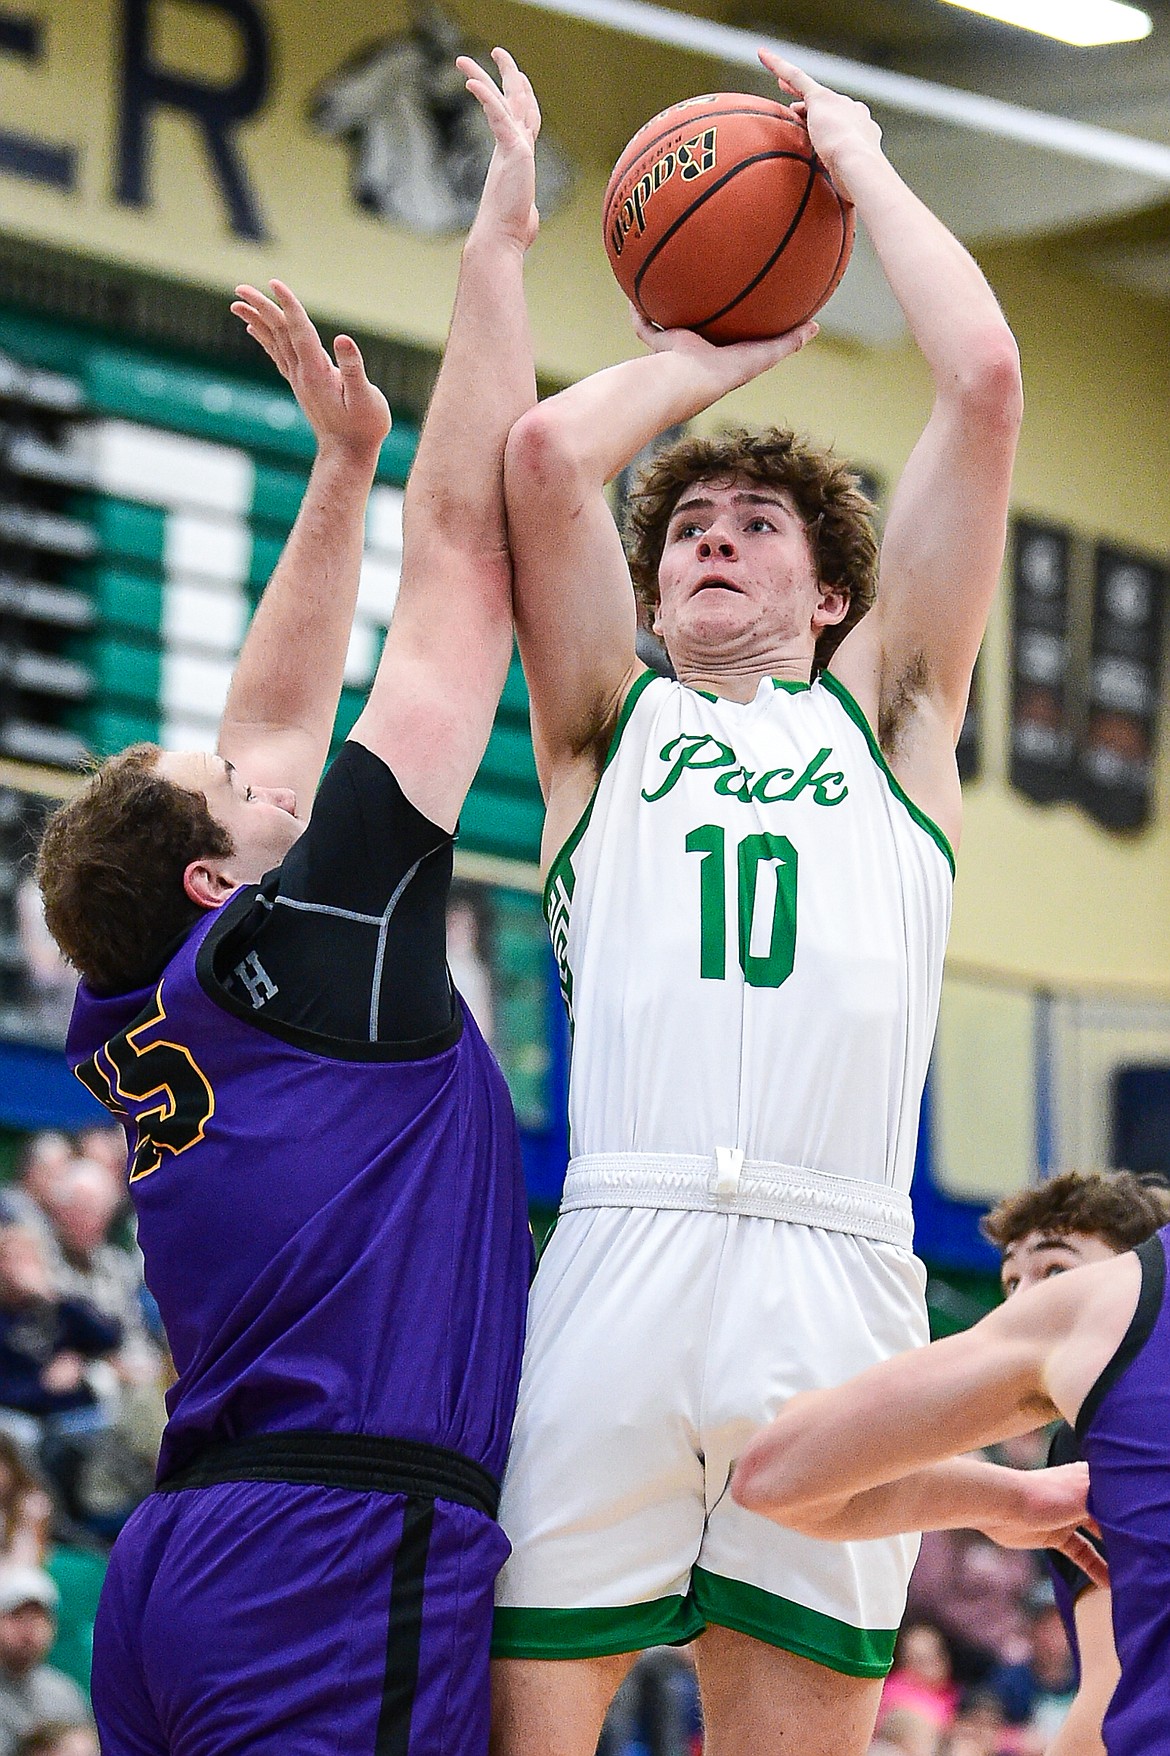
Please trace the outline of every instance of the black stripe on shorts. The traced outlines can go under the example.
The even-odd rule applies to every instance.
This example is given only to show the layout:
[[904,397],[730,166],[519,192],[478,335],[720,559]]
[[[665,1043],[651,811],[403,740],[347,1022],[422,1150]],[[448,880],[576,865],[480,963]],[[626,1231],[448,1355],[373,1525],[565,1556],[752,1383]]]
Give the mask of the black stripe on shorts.
[[375,1756],[408,1756],[413,1708],[418,1681],[427,1560],[434,1515],[434,1503],[429,1499],[408,1498],[405,1508],[401,1536],[395,1560],[389,1608],[385,1676],[375,1744]]

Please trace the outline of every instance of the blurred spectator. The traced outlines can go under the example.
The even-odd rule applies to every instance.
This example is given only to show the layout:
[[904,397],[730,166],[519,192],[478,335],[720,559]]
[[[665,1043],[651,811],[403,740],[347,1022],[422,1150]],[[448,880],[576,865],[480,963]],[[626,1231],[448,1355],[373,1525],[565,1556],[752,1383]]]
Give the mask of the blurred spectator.
[[31,1454],[36,1452],[55,1486],[61,1491],[68,1514],[77,1516],[73,1484],[86,1447],[108,1421],[86,1375],[88,1363],[114,1354],[122,1342],[121,1325],[84,1301],[58,1296],[38,1235],[22,1226],[0,1226],[0,1426]]
[[93,1405],[95,1398],[85,1379],[85,1362],[110,1355],[122,1343],[121,1325],[83,1300],[58,1296],[38,1235],[21,1225],[0,1226],[0,1408],[34,1417],[57,1414]]
[[1016,1666],[1002,1667],[991,1675],[990,1685],[1001,1702],[1008,1720],[1016,1724],[1026,1724],[1046,1741],[1054,1735],[1066,1717],[1076,1692],[1075,1665],[1057,1606],[1050,1601],[1035,1609],[1031,1626],[1031,1648],[1027,1661]]
[[21,880],[15,896],[15,916],[23,963],[28,1002],[26,1012],[28,1033],[38,1040],[58,1045],[64,1044],[77,983],[77,975],[66,962],[46,926],[42,895],[30,873]]
[[110,1174],[120,1193],[124,1192],[128,1174],[128,1152],[125,1132],[117,1123],[92,1125],[82,1130],[76,1139],[77,1156],[100,1163]]
[[1025,1663],[1030,1651],[1030,1628],[1025,1603],[1039,1576],[1036,1559],[1026,1551],[1001,1549],[978,1532],[955,1530],[925,1533],[909,1589],[907,1618],[932,1622],[947,1638],[953,1659],[955,1680],[961,1685],[982,1683],[998,1665]]
[[57,1267],[58,1250],[55,1235],[45,1207],[57,1183],[67,1172],[75,1153],[65,1134],[46,1130],[31,1136],[24,1150],[16,1182],[5,1187],[0,1194],[0,1224],[17,1224],[35,1232],[42,1244],[51,1267]]
[[8,1434],[0,1431],[0,1565],[41,1565],[48,1547],[53,1511],[52,1501],[40,1479],[29,1466],[19,1446]]
[[878,1726],[884,1729],[888,1712],[894,1709],[907,1709],[938,1731],[944,1730],[954,1720],[960,1694],[954,1682],[951,1655],[945,1638],[937,1627],[928,1622],[908,1621],[902,1625],[895,1648],[894,1666],[884,1685]]
[[0,1570],[0,1756],[15,1756],[19,1738],[50,1722],[72,1726],[89,1724],[89,1714],[84,1695],[73,1681],[44,1662],[54,1639],[58,1593],[51,1579],[40,1568],[12,1567]]
[[16,1747],[15,1756],[100,1756],[96,1730],[91,1726],[73,1726],[57,1721],[39,1726],[20,1739]]
[[63,1260],[63,1270],[59,1277],[60,1291],[70,1297],[83,1299],[121,1326],[123,1338],[117,1362],[120,1372],[142,1379],[157,1374],[158,1356],[147,1335],[140,1297],[142,1276],[139,1256],[108,1242],[109,1231],[122,1203],[122,1189],[107,1167],[95,1160],[75,1158],[53,1185],[45,1204]]

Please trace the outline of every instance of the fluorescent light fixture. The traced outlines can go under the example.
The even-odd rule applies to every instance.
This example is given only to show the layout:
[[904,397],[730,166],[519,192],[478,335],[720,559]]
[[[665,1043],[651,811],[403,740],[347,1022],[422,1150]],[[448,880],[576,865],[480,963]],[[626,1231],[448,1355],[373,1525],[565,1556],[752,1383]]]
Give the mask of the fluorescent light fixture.
[[948,4],[1076,46],[1094,46],[1140,40],[1152,32],[1152,20],[1144,11],[1121,0],[943,0]]
[[[763,43],[799,65],[815,79],[845,93],[909,115],[1020,142],[1064,156],[1130,172],[1170,185],[1170,146],[1048,113],[1025,108],[993,97],[946,86],[732,26],[642,0],[515,0],[516,4],[539,11],[549,12],[759,71],[757,49]],[[1054,0],[1054,4],[1073,6],[1078,0]]]

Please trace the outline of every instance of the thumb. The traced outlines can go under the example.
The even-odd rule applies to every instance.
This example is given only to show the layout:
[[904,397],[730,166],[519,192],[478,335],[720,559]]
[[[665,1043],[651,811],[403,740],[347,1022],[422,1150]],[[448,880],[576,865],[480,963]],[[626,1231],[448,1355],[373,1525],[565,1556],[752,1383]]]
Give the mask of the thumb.
[[341,334],[336,337],[334,347],[336,362],[343,379],[354,380],[365,376],[364,363],[360,349],[354,340],[347,335]]

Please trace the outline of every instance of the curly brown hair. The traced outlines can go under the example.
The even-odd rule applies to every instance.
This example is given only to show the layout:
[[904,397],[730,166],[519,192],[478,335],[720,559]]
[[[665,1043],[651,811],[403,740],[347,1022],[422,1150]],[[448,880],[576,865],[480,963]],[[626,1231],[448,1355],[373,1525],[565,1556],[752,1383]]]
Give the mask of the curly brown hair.
[[80,793],[50,816],[39,844],[36,875],[44,900],[46,925],[67,959],[97,992],[123,993],[148,983],[154,976],[168,946],[203,913],[185,894],[182,875],[192,860],[229,856],[235,851],[230,832],[213,816],[203,795],[168,780],[157,771],[159,746],[141,742],[106,760]]
[[639,477],[630,494],[625,533],[628,562],[640,605],[652,614],[659,601],[658,572],[670,519],[682,492],[696,481],[724,481],[740,477],[787,491],[808,530],[819,580],[845,592],[850,603],[843,622],[823,630],[816,646],[815,668],[822,669],[837,646],[873,605],[877,590],[878,547],[873,525],[873,508],[851,468],[826,448],[817,446],[788,430],[775,427],[756,432],[734,427],[711,437],[688,435],[657,452]]
[[980,1223],[983,1233],[1001,1252],[1036,1230],[1059,1236],[1074,1234],[1099,1237],[1120,1253],[1134,1248],[1170,1221],[1170,1189],[1147,1182],[1128,1171],[1080,1173],[1069,1171],[1003,1199]]

